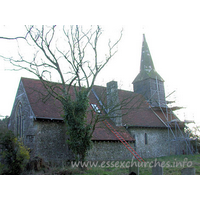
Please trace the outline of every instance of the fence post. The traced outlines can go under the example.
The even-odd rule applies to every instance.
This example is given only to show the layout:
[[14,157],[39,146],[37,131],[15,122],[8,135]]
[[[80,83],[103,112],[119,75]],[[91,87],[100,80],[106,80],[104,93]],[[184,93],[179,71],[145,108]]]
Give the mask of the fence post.
[[185,168],[181,170],[181,175],[196,175],[196,172],[195,168]]
[[129,170],[129,175],[139,175],[139,167],[137,166],[132,166],[134,167],[130,167]]
[[153,175],[163,175],[163,167],[161,167],[161,162],[157,161],[153,163],[152,174]]

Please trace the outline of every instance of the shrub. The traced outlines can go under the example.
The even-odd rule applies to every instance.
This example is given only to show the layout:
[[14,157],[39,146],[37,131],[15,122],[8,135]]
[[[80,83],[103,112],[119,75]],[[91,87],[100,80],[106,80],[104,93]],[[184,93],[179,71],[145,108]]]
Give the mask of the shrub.
[[17,139],[11,131],[4,129],[6,130],[1,130],[0,135],[0,161],[1,163],[0,168],[0,172],[1,174],[12,175],[17,175],[21,173],[23,171],[27,164],[30,158],[29,151],[29,149],[24,146],[22,142],[22,141],[17,140]]

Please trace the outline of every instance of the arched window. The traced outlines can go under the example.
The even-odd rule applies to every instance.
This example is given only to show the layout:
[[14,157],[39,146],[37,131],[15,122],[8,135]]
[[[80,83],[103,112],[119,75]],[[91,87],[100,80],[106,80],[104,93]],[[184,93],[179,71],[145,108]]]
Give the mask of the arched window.
[[23,136],[23,122],[22,109],[22,105],[20,102],[17,107],[16,117],[17,125],[16,130],[17,128],[17,136],[18,138],[22,138]]
[[145,145],[148,145],[148,136],[146,132],[145,135]]

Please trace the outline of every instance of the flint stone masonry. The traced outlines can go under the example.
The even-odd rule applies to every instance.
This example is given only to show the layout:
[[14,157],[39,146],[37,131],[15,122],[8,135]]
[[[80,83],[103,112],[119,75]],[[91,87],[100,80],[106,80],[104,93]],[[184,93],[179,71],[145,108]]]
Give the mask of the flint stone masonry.
[[37,127],[37,131],[35,137],[35,150],[34,154],[40,156],[38,157],[42,157],[45,161],[57,162],[58,163],[64,161],[70,160],[71,156],[69,148],[66,142],[67,141],[66,128],[64,123],[58,122],[44,121],[36,121],[35,124]]
[[22,108],[22,130],[23,140],[24,144],[28,147],[32,149],[34,148],[35,136],[35,132],[36,128],[34,125],[34,116],[25,91],[22,82],[20,82],[18,89],[13,107],[12,114],[11,114],[9,123],[8,128],[14,132],[16,135],[17,131],[17,120],[16,115],[18,106],[21,102]]
[[181,175],[196,175],[196,172],[195,168],[185,168],[181,170]]
[[[15,115],[18,103],[22,103],[23,128],[23,141],[26,146],[31,149],[31,156],[33,157],[40,156],[44,161],[60,163],[70,160],[74,158],[66,142],[67,138],[66,133],[66,128],[64,123],[58,121],[44,120],[36,120],[31,108],[22,83],[21,81],[16,95],[16,99],[14,103],[13,111],[10,120],[9,129],[16,133],[17,123],[16,117]],[[102,142],[93,142],[93,147],[88,153],[87,159],[92,161],[99,160],[103,160],[107,161],[112,160],[121,160],[132,159],[132,154],[124,147],[122,143],[118,142]],[[134,148],[134,142],[129,144]]]
[[[183,140],[176,143],[177,142],[175,142],[170,141],[174,139],[173,135],[170,132],[170,140],[169,142],[168,134],[168,130],[164,128],[163,129],[159,128],[129,128],[129,131],[132,137],[136,139],[136,145],[135,143],[137,153],[143,158],[151,158],[160,157],[178,154],[182,154],[183,150],[187,149],[186,148],[186,144]],[[145,144],[145,132],[147,135],[147,144]]]
[[67,138],[66,135],[66,131],[64,123],[59,122],[55,122],[45,120],[41,121],[35,120],[35,117],[33,113],[22,82],[20,82],[13,108],[12,115],[10,116],[9,129],[13,131],[16,135],[17,123],[16,114],[19,103],[21,103],[22,107],[22,119],[23,129],[22,127],[23,142],[31,151],[31,157],[35,157],[38,156],[44,159],[44,161],[60,162],[69,160],[72,156],[66,143]]
[[[106,141],[104,142],[100,141],[98,142],[94,142],[93,144],[93,148],[89,151],[87,156],[87,160],[94,161],[98,160],[103,161],[114,161],[127,160],[131,160],[133,156],[128,149],[127,150],[121,142],[110,142]],[[129,143],[129,144],[133,149],[134,147],[134,143]]]

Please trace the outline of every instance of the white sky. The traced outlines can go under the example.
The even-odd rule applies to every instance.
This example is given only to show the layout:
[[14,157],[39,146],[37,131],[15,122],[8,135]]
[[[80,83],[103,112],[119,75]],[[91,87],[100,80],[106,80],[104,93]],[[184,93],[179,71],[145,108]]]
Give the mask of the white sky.
[[[106,68],[101,73],[96,81],[96,85],[103,85],[112,80],[118,81],[120,88],[125,89],[132,90],[132,82],[139,72],[140,68],[140,64],[142,43],[142,34],[145,33],[156,70],[162,76],[165,81],[166,95],[176,90],[176,92],[172,97],[177,101],[177,105],[187,107],[179,113],[180,118],[194,120],[200,125],[199,85],[200,81],[199,75],[200,71],[199,61],[200,55],[200,32],[199,21],[200,17],[199,6],[199,2],[191,0],[189,1],[180,0],[166,1],[149,1],[141,0],[139,1],[132,1],[128,4],[123,0],[123,4],[115,1],[115,7],[112,7],[113,4],[103,3],[97,8],[103,12],[97,12],[100,16],[104,15],[104,20],[97,20],[96,23],[107,23],[111,25],[102,25],[109,38],[117,37],[122,27],[124,28],[123,38],[119,45],[118,52]],[[0,115],[10,115],[19,82],[21,76],[28,77],[34,77],[26,72],[12,72],[3,70],[11,66],[0,58],[0,88],[1,92],[0,105]],[[0,53],[12,49],[12,46],[6,44],[0,40]],[[8,26],[0,25],[0,35],[5,34],[5,29],[8,30]],[[20,32],[19,25],[13,25],[12,34]],[[86,15],[84,19],[88,20],[93,15],[95,15],[95,11],[91,10],[90,14]],[[84,24],[82,20],[79,24]],[[95,20],[90,22],[95,24]],[[62,7],[60,12],[64,11]]]

